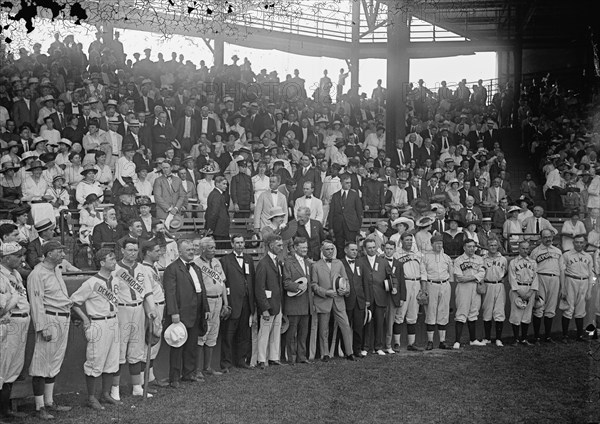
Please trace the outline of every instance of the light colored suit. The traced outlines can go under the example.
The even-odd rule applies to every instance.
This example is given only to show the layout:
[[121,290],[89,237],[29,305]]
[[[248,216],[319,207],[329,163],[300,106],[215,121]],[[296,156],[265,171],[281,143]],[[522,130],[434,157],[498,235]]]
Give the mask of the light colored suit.
[[[348,281],[347,275],[342,262],[337,259],[333,259],[330,266],[323,258],[313,265],[311,274],[311,287],[314,293],[313,303],[318,314],[320,349],[322,355],[329,355],[329,327],[330,315],[333,311],[334,318],[338,325],[342,334],[346,355],[353,354],[352,343],[352,333],[347,316],[344,297],[337,294],[333,297],[326,296],[329,290],[335,290],[334,285],[335,280],[339,275]],[[349,295],[350,291],[348,289],[345,296]]]
[[315,219],[323,224],[324,215],[323,210],[323,204],[321,200],[312,195],[310,199],[306,199],[306,195],[295,199],[294,212],[294,216],[298,216],[297,215],[299,208],[304,206],[309,208],[311,212],[310,217],[311,219]]
[[277,203],[274,205],[271,191],[269,190],[262,193],[258,198],[254,211],[254,229],[260,229],[269,224],[268,218],[271,209],[275,206],[281,207],[285,212],[284,224],[288,222],[288,214],[287,201],[285,195],[279,191],[277,194]]
[[498,188],[498,192],[496,192],[496,188],[494,187],[489,187],[488,190],[488,195],[487,199],[496,206],[498,206],[499,202],[502,198],[506,197],[506,193],[504,189],[500,187]]
[[156,218],[163,219],[168,216],[168,210],[172,207],[177,207],[180,211],[186,199],[186,193],[182,186],[181,181],[178,176],[172,175],[170,184],[166,176],[162,175],[154,181],[153,189],[156,205]]

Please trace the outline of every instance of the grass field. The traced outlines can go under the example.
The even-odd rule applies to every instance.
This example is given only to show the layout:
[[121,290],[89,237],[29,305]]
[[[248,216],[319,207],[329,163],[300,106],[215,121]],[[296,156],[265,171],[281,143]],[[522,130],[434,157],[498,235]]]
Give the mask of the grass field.
[[[161,389],[155,397],[144,402],[138,398],[123,396],[125,405],[97,413],[85,407],[85,387],[80,393],[58,397],[59,403],[76,406],[71,412],[59,414],[56,421],[62,423],[367,423],[595,423],[600,415],[597,386],[600,367],[592,357],[600,361],[600,343],[594,342],[564,345],[532,347],[469,347],[456,351],[434,351],[423,353],[402,353],[383,357],[372,355],[354,363],[341,359],[309,365],[286,366],[247,371],[236,370],[220,377],[207,378],[206,383],[185,383],[178,389]],[[21,410],[31,412],[34,405],[26,404]],[[31,417],[24,422],[38,422]]]

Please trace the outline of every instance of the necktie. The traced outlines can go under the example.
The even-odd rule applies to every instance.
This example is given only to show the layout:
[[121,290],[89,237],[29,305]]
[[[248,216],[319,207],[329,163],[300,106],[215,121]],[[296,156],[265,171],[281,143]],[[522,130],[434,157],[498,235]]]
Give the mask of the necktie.
[[355,260],[347,260],[348,264],[353,265],[355,262]]
[[237,260],[238,259],[242,259],[243,261],[244,256],[242,255],[236,255]]
[[346,191],[343,191],[342,194],[342,204],[345,204],[346,198]]
[[308,200],[312,199],[312,196],[306,196],[305,198]]
[[328,263],[332,263],[332,259],[326,259],[324,260]]
[[59,121],[61,129],[64,128],[64,124],[63,115],[62,113],[59,113]]
[[277,190],[271,190],[272,195],[273,194],[277,194]]
[[539,219],[536,219],[536,233],[538,233],[539,235],[540,229],[540,224]]
[[192,262],[187,262],[186,265],[186,267],[188,271],[189,272],[192,266]]

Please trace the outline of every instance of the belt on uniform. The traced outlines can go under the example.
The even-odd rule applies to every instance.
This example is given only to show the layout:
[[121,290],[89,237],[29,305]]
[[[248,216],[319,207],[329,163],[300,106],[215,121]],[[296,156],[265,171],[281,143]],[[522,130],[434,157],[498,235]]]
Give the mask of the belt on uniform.
[[24,318],[29,316],[29,313],[13,313],[12,312],[11,317]]
[[166,304],[165,303],[164,299],[163,301],[159,302],[154,303],[158,306]]
[[112,319],[116,317],[116,315],[111,315],[113,316],[99,317],[90,317],[91,320],[96,321],[103,320],[107,320]]
[[588,280],[588,277],[580,277],[572,275],[566,274],[565,275],[565,276],[573,279],[580,280]]
[[132,307],[136,307],[142,304],[143,302],[139,301],[141,302],[135,303],[118,303],[118,306]]
[[207,295],[207,298],[211,298],[216,299],[221,297],[221,295]]
[[114,154],[114,153],[111,155],[115,156],[119,156],[119,154]]
[[422,280],[418,279],[411,279],[405,278],[405,281],[414,281],[419,282]]
[[448,282],[450,280],[442,280],[436,281],[432,280],[428,280],[428,282],[435,284],[443,284]]
[[530,286],[533,284],[529,283],[517,283],[517,285],[522,286]]
[[67,319],[70,315],[70,313],[68,312],[57,312],[47,311],[46,309],[45,313],[48,315],[63,317],[67,317]]
[[539,272],[538,271],[538,275],[540,275],[554,277],[558,276],[558,274],[547,273]]
[[502,282],[503,281],[498,281],[484,280],[485,283],[493,284],[497,284]]

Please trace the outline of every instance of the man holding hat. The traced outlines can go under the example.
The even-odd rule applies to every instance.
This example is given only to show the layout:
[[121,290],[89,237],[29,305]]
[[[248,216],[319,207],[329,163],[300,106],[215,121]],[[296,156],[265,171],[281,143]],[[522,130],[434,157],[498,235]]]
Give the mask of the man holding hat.
[[24,365],[26,341],[30,322],[30,307],[21,276],[18,271],[24,259],[25,249],[16,242],[7,242],[0,245],[0,298],[6,298],[6,303],[0,304],[0,333],[5,335],[0,346],[0,418],[20,417],[21,414],[9,410],[13,382],[18,378]]
[[70,311],[72,303],[68,296],[67,288],[61,274],[57,267],[65,258],[64,247],[58,241],[50,240],[43,244],[41,251],[44,260],[35,266],[28,278],[27,283],[29,300],[31,307],[31,314],[35,335],[35,345],[29,373],[32,377],[32,383],[35,402],[36,415],[41,419],[54,419],[48,410],[60,412],[69,411],[71,407],[59,406],[54,401],[53,396],[55,377],[60,371],[67,345],[70,322]]
[[[511,304],[511,309],[509,321],[512,325],[514,340],[511,346],[515,346],[520,343],[526,346],[532,346],[527,340],[527,334],[539,286],[537,271],[537,265],[535,261],[529,257],[529,242],[525,241],[520,241],[518,245],[519,256],[511,261],[508,268],[508,272],[510,287],[509,297]],[[588,263],[591,272],[591,257]],[[586,257],[590,256],[582,252]],[[519,336],[519,329],[521,333]]]
[[[116,328],[118,324],[117,315],[118,301],[117,294],[120,289],[127,289],[123,287],[119,287],[119,283],[112,277],[117,263],[115,254],[110,250],[105,248],[96,252],[96,262],[100,264],[100,269],[97,274],[84,281],[78,289],[69,297],[73,303],[73,310],[83,322],[84,333],[87,343],[84,371],[88,394],[88,407],[97,410],[104,410],[96,395],[97,380],[101,377],[102,384],[101,401],[112,405],[120,403],[110,396],[110,392],[114,373],[119,370],[119,335]],[[85,306],[85,312],[81,309]]]

